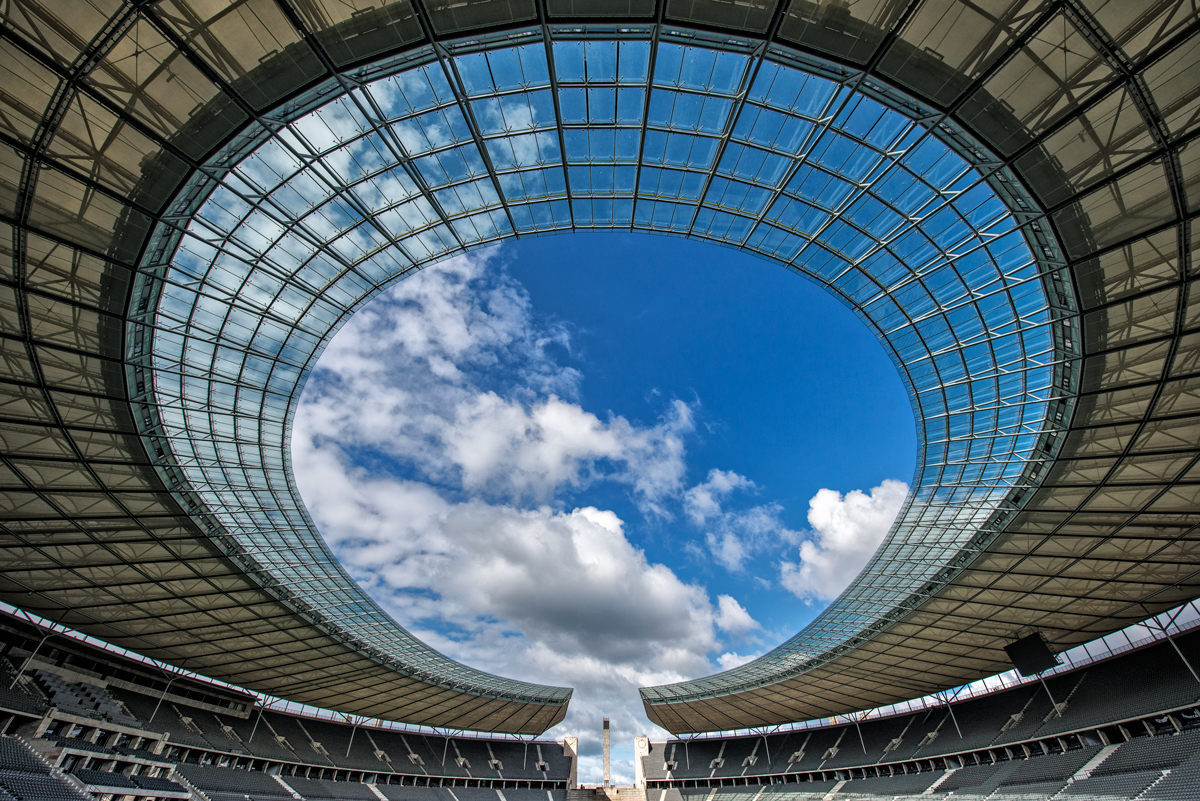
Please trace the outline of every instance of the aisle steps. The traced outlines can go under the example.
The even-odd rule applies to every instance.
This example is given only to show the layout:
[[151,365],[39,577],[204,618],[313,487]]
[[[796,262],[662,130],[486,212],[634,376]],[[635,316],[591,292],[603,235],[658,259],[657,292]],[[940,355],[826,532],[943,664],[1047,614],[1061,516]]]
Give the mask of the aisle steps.
[[1101,748],[1099,752],[1076,772],[1070,779],[1068,784],[1090,778],[1093,772],[1115,751],[1120,747],[1121,743],[1109,745]]

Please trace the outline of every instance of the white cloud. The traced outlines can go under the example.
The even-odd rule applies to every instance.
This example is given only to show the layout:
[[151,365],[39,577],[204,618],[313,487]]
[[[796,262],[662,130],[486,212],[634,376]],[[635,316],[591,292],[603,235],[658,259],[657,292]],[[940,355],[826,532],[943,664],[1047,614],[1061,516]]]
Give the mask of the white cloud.
[[750,549],[744,539],[735,531],[728,528],[718,533],[710,531],[705,533],[705,543],[712,558],[718,563],[730,571],[739,571],[743,569],[744,564],[750,553]]
[[690,520],[700,527],[709,519],[721,516],[721,502],[735,490],[753,490],[757,488],[752,480],[733,472],[711,469],[706,481],[687,490],[684,496],[684,509]]
[[711,469],[705,482],[688,489],[684,494],[684,510],[691,523],[706,528],[704,540],[710,556],[719,564],[731,572],[743,571],[746,562],[754,553],[780,543],[794,541],[798,535],[787,528],[780,519],[783,508],[775,503],[754,506],[747,509],[729,511],[724,508],[725,502],[737,491],[757,492],[758,487],[752,480],[733,472]]
[[718,596],[718,613],[715,621],[718,628],[732,634],[745,634],[761,628],[760,624],[752,618],[745,608],[741,606],[737,600],[728,595],[723,594]]
[[300,490],[315,521],[348,572],[416,636],[454,659],[500,675],[577,688],[567,720],[550,735],[580,734],[585,767],[597,755],[600,718],[610,716],[618,743],[650,731],[636,689],[712,673],[730,637],[742,639],[761,627],[732,596],[711,599],[706,588],[683,580],[667,566],[652,562],[627,538],[625,522],[612,511],[566,503],[575,490],[603,481],[625,487],[642,513],[665,520],[682,507],[688,438],[694,426],[691,406],[679,401],[666,403],[658,420],[649,425],[592,414],[577,403],[580,375],[554,358],[572,347],[567,329],[535,321],[527,294],[485,254],[454,259],[402,282],[356,314],[332,340],[304,391],[293,428],[293,464]]
[[[756,554],[799,543],[801,562],[781,565],[781,582],[803,598],[817,597],[861,552],[868,556],[889,522],[893,494],[902,500],[905,485],[887,481],[870,494],[820,492],[809,505],[810,532],[801,535],[782,524],[779,504],[752,502],[760,487],[738,473],[711,469],[702,483],[686,488],[687,444],[694,428],[693,407],[679,401],[666,402],[650,425],[588,411],[579,403],[581,374],[556,360],[573,347],[568,328],[537,321],[526,293],[485,253],[450,260],[404,281],[357,313],[330,343],[302,396],[293,427],[293,466],[301,492],[316,523],[349,573],[415,636],[453,658],[495,674],[577,688],[567,718],[550,736],[580,735],[582,780],[598,782],[600,718],[611,717],[617,751],[617,781],[632,781],[632,764],[620,755],[635,734],[664,735],[646,721],[636,688],[678,681],[741,665],[755,657],[738,653],[769,636],[738,599],[683,579],[668,566],[654,562],[627,535],[627,523],[612,511],[572,501],[579,490],[605,482],[624,489],[642,514],[660,521],[678,515],[705,534],[684,547],[702,549],[728,570],[743,570]],[[756,584],[769,590],[772,583],[756,575]]]
[[347,448],[372,449],[415,470],[418,477],[495,498],[547,501],[561,488],[580,488],[599,478],[627,484],[642,511],[667,517],[666,499],[681,492],[687,465],[684,439],[694,428],[690,407],[681,401],[669,403],[655,426],[638,426],[617,415],[604,420],[575,404],[580,376],[576,370],[560,366],[547,352],[555,346],[570,349],[570,339],[564,328],[535,326],[528,298],[520,286],[492,266],[487,256],[458,257],[402,283],[352,318],[329,346],[304,393],[295,436],[337,442]]
[[[543,507],[527,510],[475,501],[450,503],[427,485],[388,478],[371,479],[316,449],[296,456],[305,479],[301,487],[319,525],[346,568],[403,618],[421,624],[446,623],[454,630],[477,635],[496,627],[542,644],[562,659],[595,658],[611,662],[654,665],[657,673],[678,677],[706,670],[705,654],[717,645],[713,628],[718,618],[703,587],[683,582],[665,565],[648,563],[643,552],[630,543],[616,514],[588,507],[562,512]],[[722,601],[719,620],[746,627]],[[526,672],[520,660],[506,666],[518,675]],[[473,664],[496,660],[483,654]]]
[[619,416],[605,422],[578,406],[554,396],[530,406],[488,392],[465,401],[455,409],[453,418],[436,427],[444,455],[460,470],[463,487],[469,491],[494,491],[545,500],[561,486],[579,487],[586,484],[608,464],[606,478],[630,484],[643,510],[667,516],[664,499],[676,493],[685,471],[683,436],[692,430],[692,414],[685,403],[675,402],[657,426],[640,429]]
[[757,658],[759,654],[742,655],[734,652],[726,652],[718,657],[717,661],[722,671],[730,670],[734,668],[750,662]]
[[831,489],[821,489],[810,499],[808,518],[812,530],[800,543],[800,563],[785,561],[780,564],[780,584],[801,599],[827,601],[836,597],[862,569],[888,532],[906,497],[909,488],[903,481],[885,480],[867,494],[857,489],[843,495]]
[[721,650],[721,630],[745,632],[758,625],[732,598],[721,596],[715,608],[704,587],[681,580],[669,567],[651,562],[631,543],[617,514],[589,507],[560,512],[546,507],[522,509],[475,500],[449,502],[428,485],[386,477],[371,478],[326,448],[296,449],[295,459],[302,490],[318,524],[346,569],[420,639],[451,657],[496,674],[577,688],[567,719],[549,735],[578,734],[585,754],[594,756],[601,717],[610,716],[618,744],[639,733],[663,734],[646,724],[636,688],[679,681],[714,671],[708,655]]

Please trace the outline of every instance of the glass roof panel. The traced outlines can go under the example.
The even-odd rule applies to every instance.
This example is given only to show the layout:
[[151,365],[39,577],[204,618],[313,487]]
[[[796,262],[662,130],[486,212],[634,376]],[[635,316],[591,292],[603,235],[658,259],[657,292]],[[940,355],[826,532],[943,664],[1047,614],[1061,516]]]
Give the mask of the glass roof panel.
[[291,581],[313,609],[425,676],[501,694],[542,695],[548,689],[495,677],[452,662],[412,638],[350,582],[309,520],[291,479],[288,427],[303,379],[337,326],[388,282],[446,256],[526,232],[621,229],[688,235],[759,253],[831,288],[877,331],[910,389],[924,447],[911,500],[879,552],[852,586],[809,627],[761,659],[717,677],[646,691],[648,698],[681,698],[761,685],[842,647],[944,579],[947,562],[991,537],[1012,490],[1028,477],[1055,378],[1054,343],[1039,263],[996,187],[1005,182],[1005,198],[1021,191],[978,150],[976,167],[949,143],[958,133],[945,122],[921,122],[864,93],[763,55],[666,41],[577,39],[563,33],[553,42],[487,45],[374,80],[255,137],[243,137],[213,158],[214,169],[193,178],[197,207],[182,229],[164,220],[156,236],[175,243],[161,268],[151,363],[157,414],[142,434],[164,438],[185,482],[220,527],[254,554],[262,570]]

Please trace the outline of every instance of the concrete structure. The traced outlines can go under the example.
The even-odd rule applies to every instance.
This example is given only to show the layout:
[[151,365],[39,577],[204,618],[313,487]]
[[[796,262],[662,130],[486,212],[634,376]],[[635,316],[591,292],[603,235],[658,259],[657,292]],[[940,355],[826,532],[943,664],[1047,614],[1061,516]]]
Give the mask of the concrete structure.
[[610,722],[609,718],[604,718],[602,726],[603,769],[603,787],[608,788],[611,784],[610,747]]
[[[0,790],[27,761],[14,756],[15,736],[22,739],[44,763],[44,770],[84,783],[98,799],[125,787],[117,796],[202,799],[180,789],[200,785],[213,801],[230,800],[213,792],[278,796],[276,781],[300,788],[304,797],[364,798],[370,787],[389,787],[393,798],[400,792],[453,801],[455,790],[470,794],[484,787],[495,799],[505,792],[508,801],[564,801],[577,776],[577,742],[571,737],[559,742],[521,737],[445,735],[336,716],[302,716],[260,706],[254,696],[189,675],[166,673],[150,664],[100,648],[61,632],[53,634],[18,617],[0,613],[0,747]],[[7,665],[24,664],[22,672],[14,678]],[[17,797],[43,799],[55,796],[23,794]]]
[[640,789],[644,790],[646,786],[646,779],[644,765],[644,759],[649,756],[651,749],[651,745],[649,737],[642,735],[634,738],[634,765],[635,775],[634,786]]

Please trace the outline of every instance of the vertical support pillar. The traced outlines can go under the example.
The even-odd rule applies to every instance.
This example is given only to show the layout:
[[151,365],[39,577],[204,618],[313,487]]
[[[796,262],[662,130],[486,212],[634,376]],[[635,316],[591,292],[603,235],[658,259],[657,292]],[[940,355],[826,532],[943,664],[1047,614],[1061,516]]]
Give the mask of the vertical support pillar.
[[1037,673],[1038,678],[1045,690],[1051,702],[1057,718],[1062,718],[1062,712],[1060,707],[1055,700],[1047,684],[1044,679],[1042,674],[1044,671]]
[[[568,788],[576,788],[579,786],[578,781],[578,738],[573,736],[568,736],[563,739],[562,744],[564,756],[570,757],[570,770],[568,780]],[[539,760],[542,758],[540,748],[538,745],[538,750]]]
[[16,672],[12,681],[9,686],[10,690],[14,688],[16,684],[31,662],[47,639],[58,632],[51,631],[42,637],[38,644],[24,661],[21,666]]
[[[1188,605],[1184,605],[1176,613],[1174,617],[1171,617],[1168,612],[1168,621],[1165,625],[1159,621],[1157,616],[1151,616],[1144,622],[1149,625],[1151,624],[1157,627],[1165,637],[1184,663],[1188,670],[1195,679],[1200,683],[1200,676],[1192,664],[1184,654],[1169,631],[1169,626],[1173,625],[1178,618],[1186,609]],[[1149,614],[1149,611],[1144,604],[1140,604],[1145,611]]]
[[263,714],[267,705],[264,700],[260,699],[260,711],[252,730],[250,737],[246,744],[252,743],[259,724],[262,720]]
[[602,734],[603,746],[603,787],[608,788],[611,784],[610,757],[610,721],[607,717],[603,719],[603,730]]
[[949,713],[960,739],[964,739],[952,706],[953,699],[950,697],[948,692],[943,693]]

